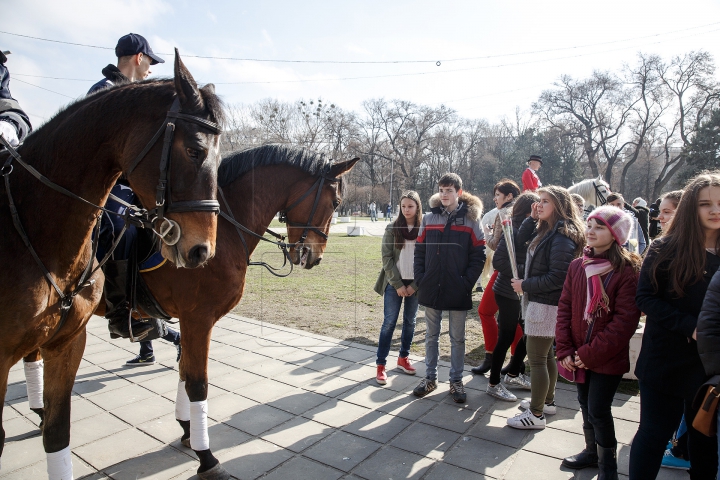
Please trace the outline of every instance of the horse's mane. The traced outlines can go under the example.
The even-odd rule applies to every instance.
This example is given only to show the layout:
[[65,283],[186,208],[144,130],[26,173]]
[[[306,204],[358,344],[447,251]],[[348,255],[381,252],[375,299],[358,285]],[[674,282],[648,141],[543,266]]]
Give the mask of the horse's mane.
[[311,175],[319,175],[329,162],[325,155],[306,148],[288,146],[277,144],[270,144],[263,146],[232,152],[224,156],[218,171],[218,186],[224,187],[239,177],[251,170],[261,166],[282,165],[294,166]]
[[[74,115],[86,108],[102,110],[105,105],[119,94],[124,102],[129,102],[135,97],[142,97],[147,95],[160,96],[170,96],[175,94],[174,79],[151,79],[137,82],[120,84],[112,86],[81,98],[59,110],[52,118],[28,136],[26,143],[31,144],[43,137],[49,135],[65,122],[71,120]],[[200,91],[204,101],[206,110],[210,113],[211,119],[222,126],[225,120],[223,105],[220,98],[206,89]],[[102,113],[109,116],[113,113],[106,110]]]

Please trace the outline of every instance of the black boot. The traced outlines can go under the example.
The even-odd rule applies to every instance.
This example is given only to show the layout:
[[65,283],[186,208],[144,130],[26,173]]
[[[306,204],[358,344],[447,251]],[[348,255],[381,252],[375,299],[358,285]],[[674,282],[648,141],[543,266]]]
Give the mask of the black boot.
[[485,358],[482,364],[477,367],[473,367],[470,371],[474,374],[483,375],[489,371],[490,371],[492,364],[493,353],[486,353]]
[[[501,375],[505,375],[509,373],[510,373],[512,366],[513,366],[515,357],[511,356],[510,360],[507,365],[504,366],[501,370]],[[524,374],[525,374],[525,364],[524,362],[520,364],[519,373]]]
[[613,448],[604,448],[597,444],[598,463],[599,471],[598,480],[618,480],[617,459],[617,443]]
[[[110,332],[111,338],[130,338],[130,329],[129,322],[131,314],[127,297],[128,273],[128,260],[119,260],[115,261],[108,261],[105,265],[103,269],[105,276],[104,291],[106,302],[106,312],[105,317],[109,320],[108,327]],[[136,341],[142,340],[153,327],[151,324],[132,319],[132,334]]]
[[600,449],[596,444],[595,440],[594,429],[587,429],[583,428],[584,432],[586,447],[583,451],[578,454],[563,459],[562,465],[568,468],[575,469],[582,469],[588,467],[593,467],[598,465],[598,453]]

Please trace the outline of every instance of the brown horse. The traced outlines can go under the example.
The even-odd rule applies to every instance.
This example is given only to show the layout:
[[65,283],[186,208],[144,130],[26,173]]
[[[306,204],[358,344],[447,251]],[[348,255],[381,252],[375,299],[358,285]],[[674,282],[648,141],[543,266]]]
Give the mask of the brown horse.
[[[177,269],[166,264],[142,275],[156,299],[168,314],[180,320],[182,354],[179,367],[180,372],[176,408],[177,419],[183,429],[182,443],[195,450],[200,462],[198,474],[202,480],[226,479],[230,477],[211,453],[206,425],[208,376],[207,369],[212,326],[242,299],[249,256],[260,241],[256,236],[243,234],[247,249],[243,245],[235,226],[228,221],[221,220],[218,225],[216,256],[203,268],[191,270]],[[288,228],[288,243],[295,244],[289,251],[292,263],[308,269],[319,264],[323,257],[332,215],[342,200],[343,183],[342,178],[357,162],[358,158],[335,164],[327,162],[324,156],[304,149],[269,145],[227,155],[223,160],[218,177],[227,205],[220,203],[224,215],[230,210],[238,223],[259,234],[263,234],[278,211],[286,217]],[[103,302],[95,314],[104,315]],[[28,361],[37,360],[34,355]],[[191,422],[194,432],[191,436]]]
[[[222,121],[222,109],[211,85],[200,90],[176,53],[174,80],[150,81],[115,87],[85,98],[67,107],[29,137],[19,151],[22,159],[56,184],[92,203],[86,203],[42,184],[15,160],[9,168],[7,151],[0,155],[5,183],[0,189],[0,278],[0,393],[5,397],[9,368],[32,351],[39,350],[45,361],[44,421],[43,438],[50,478],[69,478],[72,474],[69,444],[71,391],[85,345],[85,325],[101,299],[103,279],[101,271],[95,271],[83,282],[78,282],[93,262],[91,236],[100,211],[95,206],[104,204],[115,181],[123,172],[144,205],[166,204],[165,215],[181,234],[174,245],[163,245],[163,254],[177,264],[191,267],[201,265],[215,253],[217,217],[213,211],[177,211],[177,206],[210,205],[215,202],[219,159],[219,129],[216,123]],[[163,176],[167,176],[167,194],[161,195],[156,188]],[[11,190],[18,216],[13,222],[8,185]],[[5,432],[0,428],[0,454],[5,440]],[[60,298],[73,299],[62,303],[67,314],[61,314]],[[28,241],[36,253],[36,259],[24,240]],[[166,141],[155,143],[165,133]],[[44,276],[40,263],[48,270]],[[18,220],[25,235],[19,232]]]

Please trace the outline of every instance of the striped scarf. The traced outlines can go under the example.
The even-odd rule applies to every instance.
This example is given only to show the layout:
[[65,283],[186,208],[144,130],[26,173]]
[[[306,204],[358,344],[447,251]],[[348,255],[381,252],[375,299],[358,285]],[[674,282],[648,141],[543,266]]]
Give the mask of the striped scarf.
[[612,272],[613,268],[611,263],[608,259],[592,257],[590,248],[587,246],[583,253],[582,265],[584,269],[587,279],[587,297],[584,315],[584,319],[589,323],[595,318],[601,315],[603,310],[609,313],[609,299],[604,288],[603,283],[600,279],[602,275]]

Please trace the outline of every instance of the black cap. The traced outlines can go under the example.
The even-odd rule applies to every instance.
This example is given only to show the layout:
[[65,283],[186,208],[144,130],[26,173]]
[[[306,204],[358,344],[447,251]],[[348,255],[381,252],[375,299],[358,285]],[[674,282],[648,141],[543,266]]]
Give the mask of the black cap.
[[537,161],[543,164],[542,159],[542,157],[538,155],[531,155],[527,162],[529,163],[531,161]]
[[124,36],[119,39],[115,49],[116,56],[119,58],[125,56],[135,55],[141,53],[146,55],[151,58],[151,66],[160,63],[164,63],[164,60],[155,54],[154,54],[147,41],[144,37],[138,34],[131,33]]
[[4,51],[0,50],[0,64],[4,64],[7,60],[7,55],[11,54],[11,52],[9,51]]

